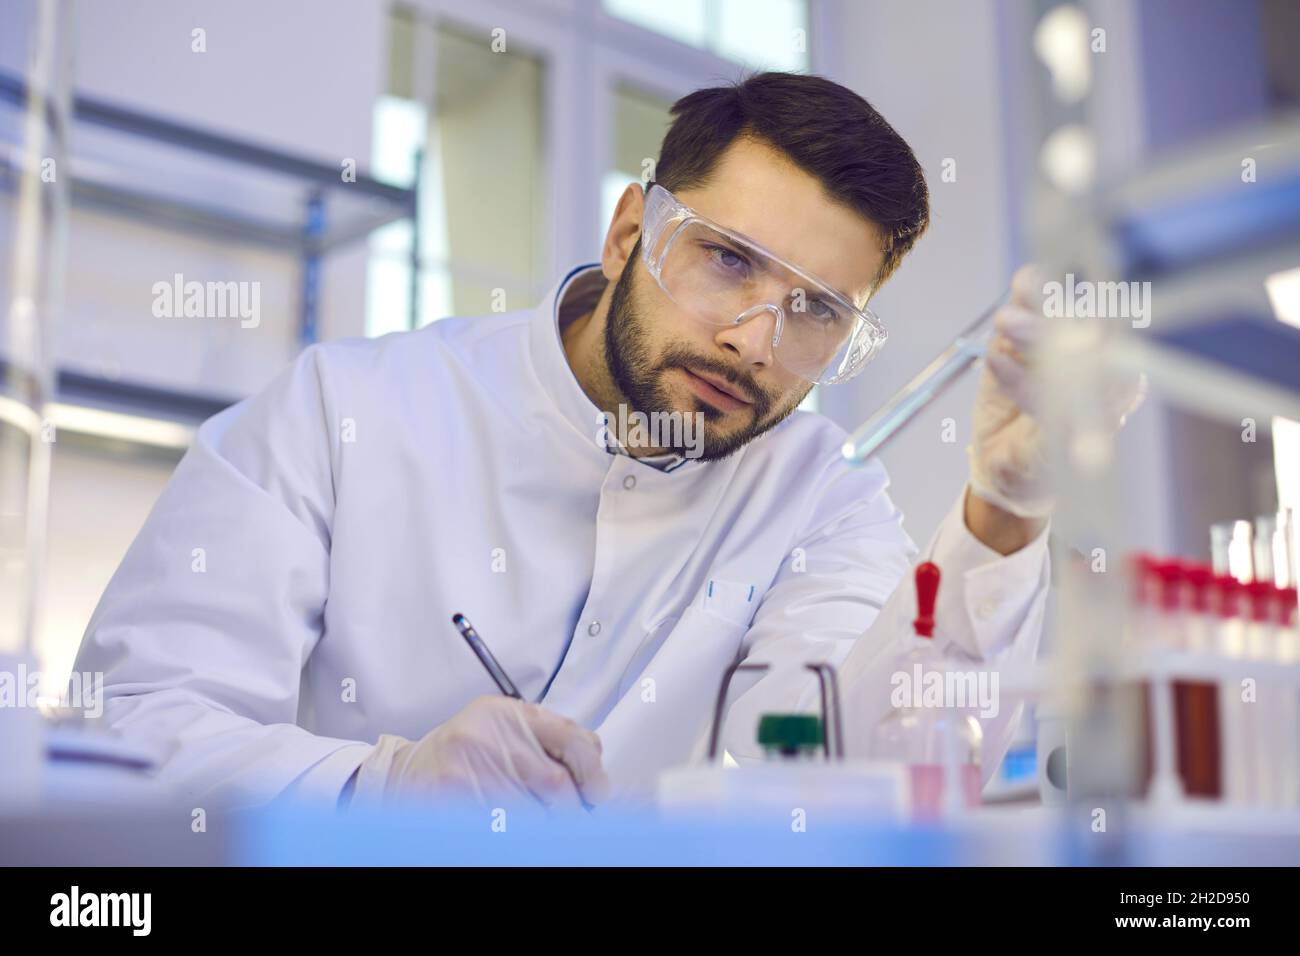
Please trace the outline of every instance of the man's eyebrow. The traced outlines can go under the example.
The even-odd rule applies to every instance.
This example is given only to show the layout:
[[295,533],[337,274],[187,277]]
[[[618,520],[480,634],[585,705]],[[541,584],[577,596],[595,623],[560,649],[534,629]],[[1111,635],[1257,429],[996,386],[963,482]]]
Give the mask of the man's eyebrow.
[[827,288],[834,292],[844,300],[852,305],[856,308],[861,308],[858,301],[858,297],[840,289],[827,285]]
[[[832,285],[824,280],[818,279],[826,289],[837,295],[844,301],[858,309],[862,309],[869,298],[869,293],[862,296],[860,303],[858,296],[851,294]],[[815,274],[800,266],[801,271],[806,272],[811,278],[816,278]]]

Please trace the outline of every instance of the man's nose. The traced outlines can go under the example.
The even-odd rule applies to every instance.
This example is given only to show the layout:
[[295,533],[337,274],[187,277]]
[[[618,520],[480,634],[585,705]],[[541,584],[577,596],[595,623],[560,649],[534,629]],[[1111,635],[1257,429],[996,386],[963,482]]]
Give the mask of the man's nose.
[[773,345],[782,317],[780,310],[771,304],[755,306],[738,316],[734,324],[725,327],[715,335],[715,341],[721,347],[734,353],[747,366],[767,367],[773,363]]

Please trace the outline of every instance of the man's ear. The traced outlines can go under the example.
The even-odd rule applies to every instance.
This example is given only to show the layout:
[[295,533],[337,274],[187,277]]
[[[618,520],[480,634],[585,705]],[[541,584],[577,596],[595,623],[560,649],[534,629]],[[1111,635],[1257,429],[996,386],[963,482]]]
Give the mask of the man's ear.
[[602,271],[608,282],[618,281],[640,235],[644,210],[644,189],[639,183],[628,184],[620,197],[606,235],[601,258]]

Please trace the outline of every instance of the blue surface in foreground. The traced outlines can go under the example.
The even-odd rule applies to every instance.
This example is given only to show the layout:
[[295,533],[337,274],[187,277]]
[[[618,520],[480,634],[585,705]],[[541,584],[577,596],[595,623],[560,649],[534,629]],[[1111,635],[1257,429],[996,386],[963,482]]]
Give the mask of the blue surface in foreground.
[[487,810],[353,811],[342,815],[325,808],[278,806],[247,815],[240,821],[235,862],[243,866],[350,865],[372,866],[441,865],[503,866],[564,865],[604,866],[941,865],[962,863],[955,835],[938,829],[809,821],[806,832],[793,832],[788,815],[740,821],[662,820],[654,815],[569,815],[550,818],[521,814],[507,816],[505,832],[493,832],[493,817]]

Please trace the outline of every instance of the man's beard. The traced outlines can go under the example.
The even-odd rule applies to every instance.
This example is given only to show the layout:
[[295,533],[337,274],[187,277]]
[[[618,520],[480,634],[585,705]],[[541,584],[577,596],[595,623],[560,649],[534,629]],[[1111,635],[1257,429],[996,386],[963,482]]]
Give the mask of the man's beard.
[[703,443],[698,459],[707,461],[723,459],[781,422],[795,410],[802,396],[777,414],[771,415],[775,402],[748,374],[738,372],[719,360],[699,355],[678,344],[671,344],[657,360],[651,360],[646,322],[632,301],[634,266],[640,255],[639,239],[614,288],[605,325],[605,358],[613,383],[630,404],[629,411],[666,414],[674,412],[668,387],[663,381],[663,374],[672,368],[688,368],[712,373],[741,388],[751,400],[749,424],[727,434],[718,434],[717,423],[729,414],[701,400],[687,415],[697,410],[704,416]]

